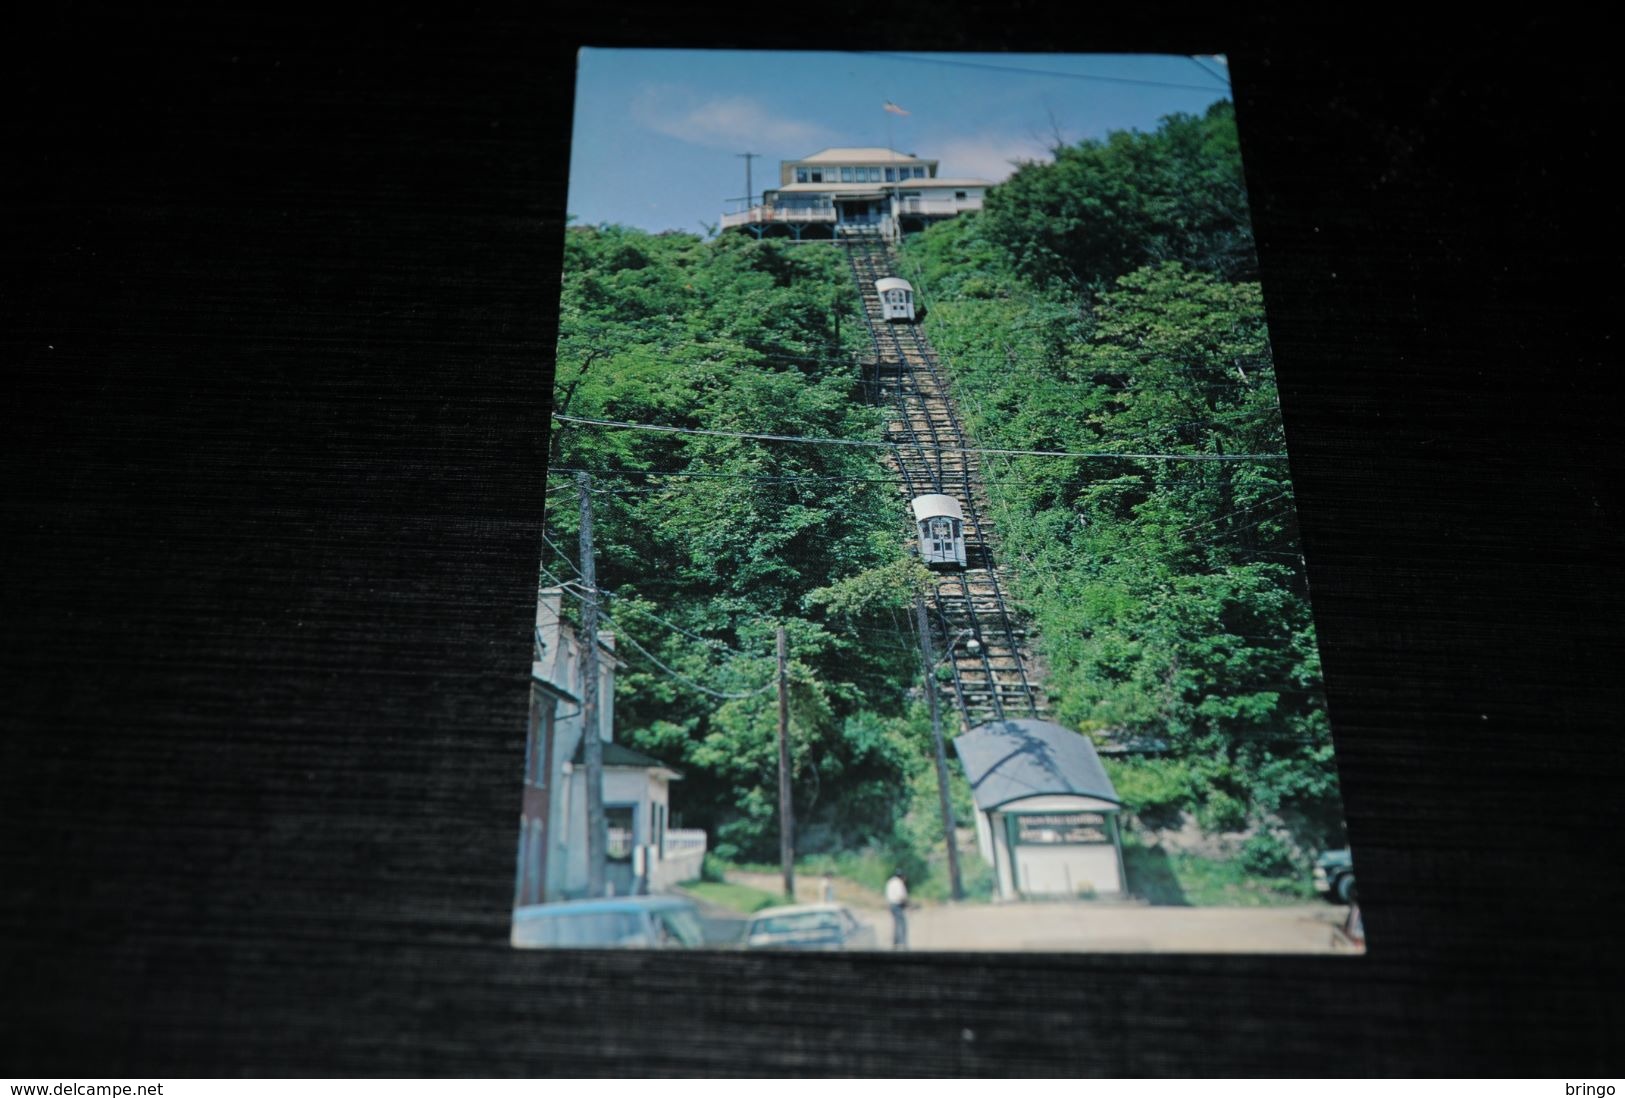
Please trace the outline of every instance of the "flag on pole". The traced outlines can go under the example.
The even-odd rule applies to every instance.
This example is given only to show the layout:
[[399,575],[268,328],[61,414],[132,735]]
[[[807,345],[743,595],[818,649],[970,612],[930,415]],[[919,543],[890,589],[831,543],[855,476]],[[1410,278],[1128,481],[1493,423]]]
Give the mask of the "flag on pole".
[[889,100],[884,103],[883,109],[890,113],[902,116],[907,116],[911,113]]

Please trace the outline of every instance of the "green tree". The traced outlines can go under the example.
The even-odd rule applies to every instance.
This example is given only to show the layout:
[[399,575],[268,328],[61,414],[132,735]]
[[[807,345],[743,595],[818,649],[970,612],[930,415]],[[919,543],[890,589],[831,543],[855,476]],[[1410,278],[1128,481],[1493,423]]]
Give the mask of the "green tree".
[[1098,287],[1145,264],[1175,260],[1231,278],[1254,277],[1256,264],[1231,103],[1215,103],[1204,116],[1170,115],[1154,133],[1122,132],[1056,149],[1054,163],[1028,163],[988,196],[984,216],[988,238],[1005,249],[1016,272],[1044,285]]
[[[711,829],[717,850],[733,857],[770,858],[777,836],[776,702],[771,691],[773,631],[780,622],[789,629],[793,655],[792,733],[797,811],[804,831],[856,846],[889,835],[905,806],[893,795],[906,766],[901,742],[875,731],[903,708],[911,664],[896,642],[863,632],[877,611],[813,598],[814,592],[858,592],[898,572],[902,511],[874,451],[617,429],[555,422],[552,455],[560,470],[587,469],[594,475],[599,582],[619,595],[608,607],[615,628],[682,678],[678,679],[625,643],[617,697],[618,737],[685,770],[680,803],[685,822]],[[709,243],[681,234],[652,235],[608,225],[568,231],[556,389],[558,410],[575,417],[741,432],[822,437],[878,437],[879,415],[859,400],[851,280],[839,250],[752,241],[731,233]],[[575,509],[560,506],[548,517],[554,546],[574,546]],[[572,566],[555,551],[548,569],[566,579]]]

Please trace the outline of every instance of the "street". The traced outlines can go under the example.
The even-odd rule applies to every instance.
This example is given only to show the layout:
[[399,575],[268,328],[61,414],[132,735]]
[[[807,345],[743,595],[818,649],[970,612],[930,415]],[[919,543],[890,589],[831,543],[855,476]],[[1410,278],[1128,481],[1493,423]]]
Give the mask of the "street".
[[[1352,953],[1337,931],[1348,909],[1322,903],[1285,907],[1215,908],[1142,906],[1131,904],[1068,901],[1058,902],[940,905],[909,912],[910,944],[914,950],[1013,950],[1055,952]],[[889,914],[879,913],[881,921],[889,923]]]
[[[1315,954],[1353,955],[1357,953],[1339,931],[1349,909],[1322,902],[1276,907],[1161,907],[1129,901],[1044,901],[1032,902],[929,904],[908,910],[910,948],[915,951],[1148,952]],[[847,905],[859,919],[874,927],[878,943],[892,941],[892,919],[881,898],[842,879],[833,882],[835,901]],[[822,878],[797,878],[798,900],[815,903],[821,898]],[[730,880],[766,889],[778,886],[777,877],[731,872]]]

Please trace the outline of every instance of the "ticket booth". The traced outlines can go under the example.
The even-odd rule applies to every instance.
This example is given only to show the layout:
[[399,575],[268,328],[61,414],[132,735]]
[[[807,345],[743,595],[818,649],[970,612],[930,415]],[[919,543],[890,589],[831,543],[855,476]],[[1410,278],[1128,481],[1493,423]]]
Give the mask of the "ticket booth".
[[1047,721],[1023,719],[988,722],[957,738],[954,744],[974,793],[977,839],[982,856],[993,866],[999,899],[1115,896],[1126,892],[1119,818],[1123,806],[1090,741],[1078,733]]

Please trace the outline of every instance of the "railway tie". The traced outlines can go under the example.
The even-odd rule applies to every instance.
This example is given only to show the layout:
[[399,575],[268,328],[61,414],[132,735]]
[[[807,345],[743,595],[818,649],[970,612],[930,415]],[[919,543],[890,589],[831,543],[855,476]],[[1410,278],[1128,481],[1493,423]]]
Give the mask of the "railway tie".
[[[961,501],[968,564],[964,572],[936,573],[927,597],[934,650],[944,654],[953,676],[945,697],[958,711],[962,732],[990,720],[1045,716],[1048,710],[1028,648],[1028,623],[1006,600],[1007,581],[998,564],[998,539],[986,516],[987,500],[978,458],[963,427],[946,376],[925,332],[915,323],[886,322],[874,282],[895,275],[891,249],[877,232],[853,232],[842,237],[854,280],[864,305],[863,316],[873,349],[874,391],[877,401],[892,411],[884,438],[895,446],[887,460],[897,474],[904,501],[929,493],[947,494]],[[975,651],[965,642],[977,640]]]

